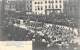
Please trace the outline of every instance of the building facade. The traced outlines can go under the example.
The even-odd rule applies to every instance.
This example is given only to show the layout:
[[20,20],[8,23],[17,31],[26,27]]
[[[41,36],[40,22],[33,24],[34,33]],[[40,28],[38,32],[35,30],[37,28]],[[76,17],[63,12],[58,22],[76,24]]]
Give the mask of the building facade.
[[15,8],[15,11],[26,11],[26,3],[28,5],[30,5],[25,2],[28,0],[5,0],[5,10],[14,10]]
[[78,23],[80,19],[80,13],[79,15],[80,11],[80,0],[67,0],[69,1],[64,1],[64,13],[68,16],[72,16],[77,22],[75,23]]
[[6,9],[10,10],[10,9],[14,8],[17,12],[32,12],[32,0],[7,0],[7,4]]
[[[57,10],[58,9],[59,10],[60,8],[60,12],[63,12],[63,0],[32,0],[32,12],[35,14],[39,14],[37,15],[42,14],[46,14],[45,10],[46,11],[48,9],[52,10],[51,9]],[[51,12],[52,12],[51,10],[48,14]]]
[[5,15],[9,15],[10,13],[10,11],[16,11],[16,0],[5,0],[4,3],[4,13]]
[[15,1],[17,0],[6,0],[5,3],[5,10],[16,10],[15,5],[16,7],[15,3],[17,3]]
[[25,0],[26,2],[26,11],[32,11],[32,0]]

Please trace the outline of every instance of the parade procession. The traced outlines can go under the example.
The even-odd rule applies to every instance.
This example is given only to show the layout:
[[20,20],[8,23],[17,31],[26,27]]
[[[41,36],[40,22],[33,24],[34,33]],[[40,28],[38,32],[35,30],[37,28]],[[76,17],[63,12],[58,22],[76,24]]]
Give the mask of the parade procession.
[[79,15],[80,11],[80,1],[78,0],[1,0],[0,3],[0,32],[1,30],[0,35],[0,41],[30,41],[32,42],[32,46],[33,50],[80,50],[80,13]]

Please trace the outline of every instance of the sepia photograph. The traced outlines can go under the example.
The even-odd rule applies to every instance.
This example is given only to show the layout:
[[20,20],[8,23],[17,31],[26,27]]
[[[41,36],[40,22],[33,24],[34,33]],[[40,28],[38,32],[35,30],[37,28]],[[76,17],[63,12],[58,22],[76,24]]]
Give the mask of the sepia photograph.
[[[30,50],[80,50],[80,0],[0,0],[0,44],[1,45],[4,43],[1,43],[2,41],[4,42],[8,42],[11,46],[10,42],[14,44],[23,46],[25,43],[26,45],[30,42],[31,47],[29,48],[33,48]],[[26,49],[20,49],[23,50],[27,50],[28,47],[25,46]],[[21,50],[19,49],[15,49],[11,48],[14,50]],[[7,48],[6,50],[8,50]]]

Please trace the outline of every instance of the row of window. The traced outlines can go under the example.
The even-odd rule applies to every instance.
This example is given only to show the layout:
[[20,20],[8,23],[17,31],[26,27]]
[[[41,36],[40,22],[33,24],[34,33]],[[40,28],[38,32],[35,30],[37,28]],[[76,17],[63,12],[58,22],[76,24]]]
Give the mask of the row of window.
[[38,6],[34,9],[37,10],[43,10],[43,7]]
[[32,3],[32,1],[27,1],[27,3]]
[[28,5],[25,7],[32,7],[32,5]]
[[36,12],[34,13],[37,14],[45,14],[42,12],[43,13]]
[[7,9],[15,9],[15,5],[9,5],[11,6],[7,5],[4,7]]
[[[55,1],[45,1],[45,3],[58,3],[58,1],[53,2]],[[43,4],[43,2],[35,2],[35,4]],[[59,3],[63,2],[60,0]]]
[[43,4],[43,2],[35,2],[35,4]]
[[45,3],[59,3],[57,2],[61,3],[62,1],[61,0],[59,1],[55,0],[57,1],[45,1]]
[[26,8],[27,11],[33,10],[30,8]]
[[[16,9],[15,5],[7,5],[6,4],[5,9]],[[27,7],[26,10],[32,10],[32,9],[31,5],[30,7]]]
[[[50,4],[49,6],[45,6],[46,10],[48,8],[54,8],[53,4],[52,7]],[[57,6],[59,5],[55,5],[55,8],[62,8],[62,5]]]
[[[37,6],[36,8],[35,6],[35,11],[39,10],[43,10],[43,7]],[[52,7],[50,4],[49,6],[45,6],[45,9],[49,8],[54,8],[54,6]],[[62,5],[58,6],[57,4],[55,7],[56,8],[62,8]]]

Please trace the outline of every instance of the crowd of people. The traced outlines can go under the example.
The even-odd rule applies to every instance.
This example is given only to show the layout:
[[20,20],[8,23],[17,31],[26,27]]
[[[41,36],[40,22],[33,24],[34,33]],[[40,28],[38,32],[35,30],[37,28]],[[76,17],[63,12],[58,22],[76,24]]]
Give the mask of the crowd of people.
[[[41,41],[42,43],[46,43],[49,48],[49,46],[53,46],[53,45],[65,45],[66,44],[72,43],[72,41],[74,38],[78,36],[77,35],[74,31],[71,30],[70,29],[68,30],[68,29],[65,29],[65,27],[60,27],[56,25],[49,26],[48,27],[45,25],[43,28],[40,33],[37,33],[37,36],[41,38],[38,39],[37,40],[39,40],[39,43]],[[36,39],[37,37],[36,38],[34,38],[36,42]],[[39,39],[40,39],[40,40]]]
[[[20,39],[20,40],[33,40],[33,42],[40,42],[38,44],[42,44],[43,45],[43,42],[48,48],[49,46],[53,46],[53,45],[65,45],[65,44],[68,44],[73,42],[72,40],[73,40],[74,38],[77,37],[77,34],[72,30],[71,29],[67,29],[66,28],[60,25],[55,25],[55,24],[46,24],[46,23],[42,23],[42,24],[41,23],[35,23],[35,22],[32,22],[32,24],[30,24],[30,26],[32,26],[34,29],[32,29],[30,28],[27,33],[27,30],[24,29],[21,29],[19,28],[16,30],[11,32],[15,32],[16,35],[16,38],[15,39],[17,38],[17,40]],[[25,24],[26,28],[29,26],[29,22],[25,24],[25,21],[24,24]],[[42,28],[40,30],[36,30],[39,27],[39,28]],[[20,38],[17,38],[20,35],[22,36]],[[31,30],[33,30],[33,32]],[[10,28],[13,29],[13,28]],[[17,34],[16,33],[17,32]],[[18,33],[18,32],[20,32]],[[19,24],[20,25],[20,24]],[[28,25],[27,25],[28,24]],[[37,25],[38,25],[38,26]],[[11,26],[12,27],[12,26]],[[14,28],[15,29],[15,28]],[[12,36],[11,37],[12,37]],[[24,37],[24,38],[23,38]]]

